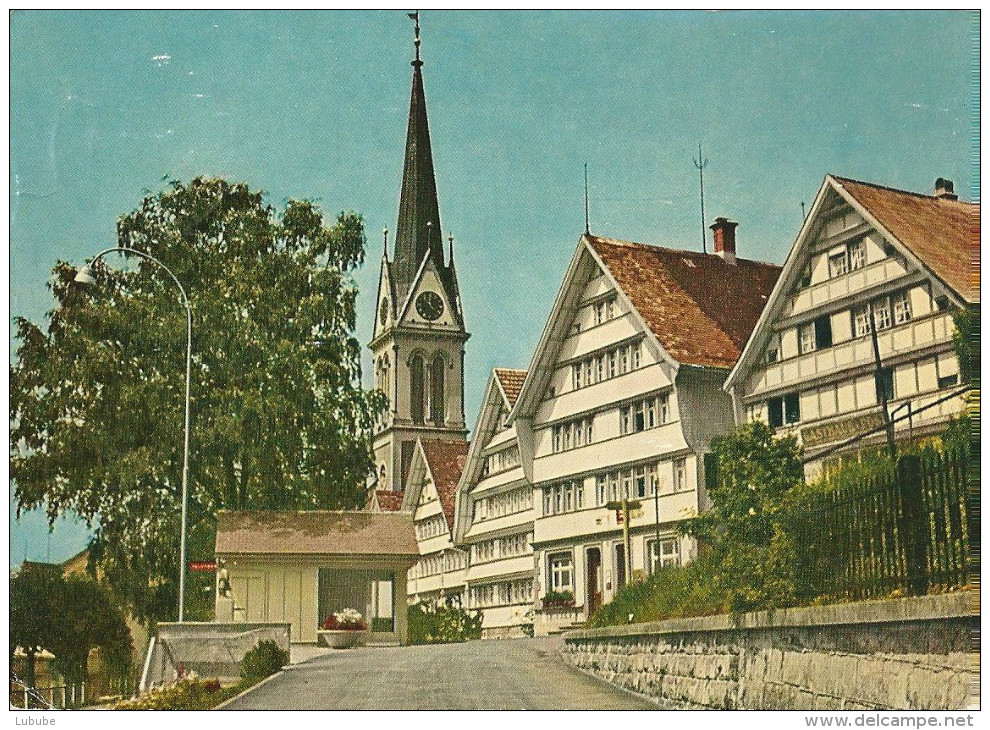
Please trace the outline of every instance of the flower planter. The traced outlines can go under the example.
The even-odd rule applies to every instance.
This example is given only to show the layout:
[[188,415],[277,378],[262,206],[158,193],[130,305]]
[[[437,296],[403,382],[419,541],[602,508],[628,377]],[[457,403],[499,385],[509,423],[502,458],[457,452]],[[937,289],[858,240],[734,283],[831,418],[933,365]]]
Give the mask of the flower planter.
[[364,630],[338,630],[319,629],[317,633],[319,645],[337,649],[344,649],[353,647],[368,633]]

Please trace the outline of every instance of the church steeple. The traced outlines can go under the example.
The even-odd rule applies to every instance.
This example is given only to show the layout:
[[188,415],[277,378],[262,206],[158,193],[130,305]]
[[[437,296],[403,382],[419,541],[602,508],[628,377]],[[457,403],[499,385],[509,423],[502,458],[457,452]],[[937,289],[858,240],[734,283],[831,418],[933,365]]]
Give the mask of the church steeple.
[[420,55],[419,12],[409,16],[416,21],[415,38],[416,58],[412,62],[413,76],[405,155],[393,265],[397,293],[401,298],[406,295],[427,253],[441,272],[445,269],[438,199],[433,162]]

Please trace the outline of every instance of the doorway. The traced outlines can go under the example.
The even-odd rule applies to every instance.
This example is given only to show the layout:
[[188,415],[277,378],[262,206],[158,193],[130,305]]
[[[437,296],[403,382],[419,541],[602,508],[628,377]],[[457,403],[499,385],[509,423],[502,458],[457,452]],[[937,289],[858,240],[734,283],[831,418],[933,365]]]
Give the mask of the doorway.
[[586,555],[587,596],[586,599],[589,615],[598,609],[602,604],[602,560],[600,548],[596,547],[587,548]]
[[616,543],[614,549],[615,555],[616,577],[616,590],[625,585],[627,580],[626,570],[625,547],[624,543]]

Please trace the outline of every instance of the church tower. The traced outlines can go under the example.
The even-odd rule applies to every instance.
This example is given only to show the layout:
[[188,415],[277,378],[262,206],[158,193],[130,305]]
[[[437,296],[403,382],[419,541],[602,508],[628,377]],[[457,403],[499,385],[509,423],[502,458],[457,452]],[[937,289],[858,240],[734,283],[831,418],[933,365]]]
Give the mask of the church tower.
[[373,447],[378,490],[402,491],[418,438],[464,441],[467,435],[464,410],[464,345],[469,336],[465,329],[453,258],[453,238],[445,258],[420,56],[420,30],[418,12],[409,16],[416,21],[412,87],[398,219],[393,254],[389,261],[387,229],[379,282],[374,335],[369,345],[374,357],[375,385],[389,397],[389,411],[376,430]]

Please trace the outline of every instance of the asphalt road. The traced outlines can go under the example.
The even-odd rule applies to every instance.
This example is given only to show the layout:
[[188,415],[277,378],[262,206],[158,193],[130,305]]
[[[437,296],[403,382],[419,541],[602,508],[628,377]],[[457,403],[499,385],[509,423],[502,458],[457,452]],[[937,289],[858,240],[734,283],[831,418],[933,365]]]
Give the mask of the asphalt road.
[[656,706],[568,667],[557,655],[563,640],[561,638],[475,641],[463,644],[340,650],[298,664],[224,708],[231,710],[285,709],[289,710],[653,710]]

